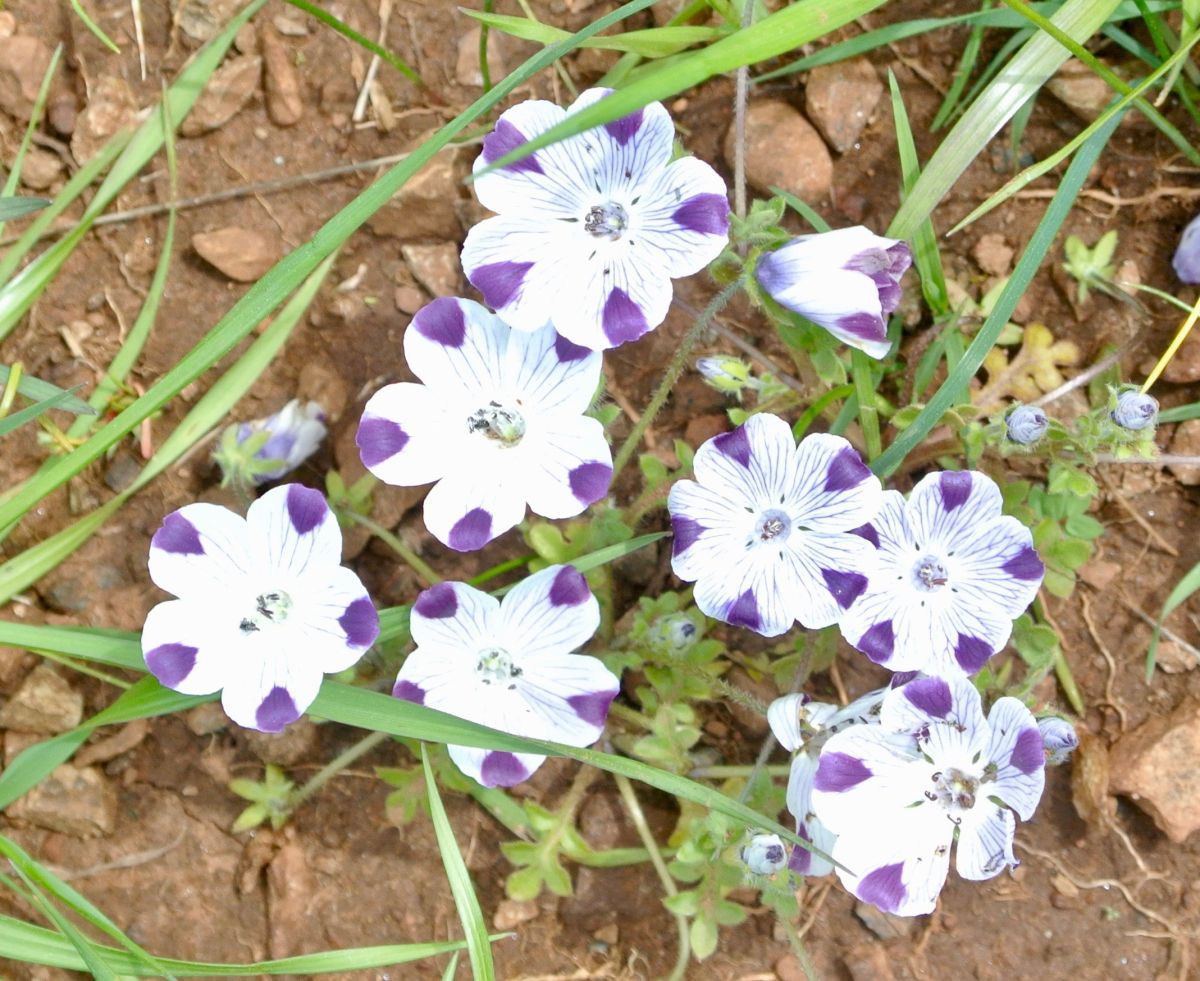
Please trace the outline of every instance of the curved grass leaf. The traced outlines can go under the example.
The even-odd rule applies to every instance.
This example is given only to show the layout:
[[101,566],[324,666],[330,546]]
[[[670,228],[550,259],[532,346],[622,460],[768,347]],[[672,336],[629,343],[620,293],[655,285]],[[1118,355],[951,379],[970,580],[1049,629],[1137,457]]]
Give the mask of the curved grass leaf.
[[[616,35],[594,38],[583,43],[581,47],[633,53],[646,58],[659,58],[676,53],[692,45],[721,36],[727,32],[715,27],[695,26],[665,26],[660,28],[631,31]],[[559,28],[523,17],[490,13],[462,8],[464,14],[492,28],[517,38],[543,44],[555,43],[569,37],[570,33]]]
[[400,58],[378,44],[358,32],[325,10],[308,0],[284,0],[289,4],[305,12],[352,42],[359,45],[378,57],[417,84],[424,84],[418,74]]
[[[16,154],[10,166],[9,172],[0,193],[6,198],[14,195],[19,185],[24,161],[35,133],[41,125],[42,117],[53,79],[57,71],[63,50],[63,46],[60,42],[55,47],[32,105],[30,116]],[[4,222],[0,219],[0,233],[3,232]],[[44,201],[48,206],[51,201]]]
[[0,419],[0,437],[1,437],[50,410],[67,408],[68,403],[79,402],[72,390],[64,390]]
[[[301,976],[324,973],[374,969],[405,964],[462,950],[465,945],[460,941],[365,947],[341,951],[330,951],[246,964],[213,963],[161,958],[155,958],[170,974],[179,977],[218,977],[292,974]],[[66,938],[54,931],[26,923],[10,916],[0,914],[0,958],[9,958],[23,962],[79,971],[88,969],[85,963]],[[133,955],[115,948],[97,945],[109,965],[126,975],[139,975],[145,967]]]
[[1090,169],[1107,143],[1121,117],[1113,117],[1084,144],[1069,166],[1055,194],[1021,256],[1011,277],[997,299],[994,307],[963,356],[949,373],[945,381],[914,420],[872,465],[873,471],[883,478],[895,471],[941,419],[944,413],[963,397],[969,385],[1037,271],[1081,189]]
[[1156,662],[1157,650],[1163,625],[1172,612],[1185,602],[1200,589],[1200,562],[1189,570],[1174,587],[1164,603],[1163,608],[1154,626],[1149,647],[1147,653],[1145,675],[1148,684],[1151,680]]
[[[901,205],[887,232],[888,237],[909,240],[961,175],[998,131],[1068,58],[1068,52],[1053,38],[1039,32],[1029,40],[1003,69],[997,81],[986,89],[963,114],[927,163],[919,179]],[[1067,35],[1082,44],[1103,26],[1117,6],[1119,0],[1067,0],[1053,17],[1053,23]]]
[[480,905],[440,796],[433,770],[430,764],[427,747],[421,743],[421,757],[430,814],[443,864],[466,939],[474,981],[494,981],[495,969],[486,925]]
[[[61,407],[65,410],[76,414],[95,415],[95,410],[87,403],[72,395],[73,389],[69,391],[30,375],[22,374],[18,381],[17,392],[27,398],[41,401],[60,395],[70,396]],[[11,375],[11,370],[8,366],[0,365],[0,388],[6,385]]]
[[[593,35],[650,6],[654,0],[633,0],[587,26],[575,35],[536,54],[442,128],[403,161],[381,175],[320,228],[311,239],[283,258],[252,286],[182,360],[166,372],[147,392],[78,448],[29,480],[8,500],[0,505],[0,528],[9,526],[49,493],[96,460],[221,359],[257,325],[325,259],[336,250],[442,148],[524,82]],[[263,0],[256,0],[249,10],[257,9]]]
[[483,173],[508,165],[527,156],[540,148],[634,112],[652,102],[664,100],[720,74],[768,59],[813,41],[883,5],[887,0],[799,0],[752,25],[688,55],[653,67],[645,74],[601,101],[571,116],[492,163]]

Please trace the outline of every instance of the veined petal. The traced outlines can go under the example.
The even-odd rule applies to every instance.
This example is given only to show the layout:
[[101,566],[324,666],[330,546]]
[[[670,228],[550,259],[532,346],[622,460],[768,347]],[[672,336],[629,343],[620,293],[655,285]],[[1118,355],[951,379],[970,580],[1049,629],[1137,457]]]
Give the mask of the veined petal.
[[550,326],[530,332],[509,331],[501,372],[506,388],[521,399],[530,414],[547,415],[555,414],[582,415],[590,406],[599,386],[602,367],[602,356],[597,352],[574,345],[561,336]]
[[519,582],[502,600],[499,613],[493,620],[495,636],[499,645],[515,653],[520,652],[521,659],[564,655],[576,650],[592,638],[600,622],[599,604],[583,576],[573,566],[555,564]]
[[227,509],[213,504],[197,503],[181,508],[167,516],[152,538],[148,563],[150,577],[159,587],[181,598],[208,599],[215,595],[237,594],[241,585],[257,568],[259,560],[249,552],[249,536],[245,520]]
[[227,715],[238,725],[266,732],[277,732],[298,719],[315,699],[323,678],[322,670],[305,657],[295,657],[289,645],[273,634],[269,638],[257,639],[264,635],[253,635],[256,639],[244,645],[243,661],[232,675],[225,679],[222,697],[222,705]]
[[[576,282],[575,270],[591,252],[588,235],[567,222],[545,222],[519,211],[487,219],[473,226],[467,234],[460,256],[465,275],[507,324],[518,330],[539,330],[552,320],[552,311],[558,306],[558,294]],[[557,324],[560,333],[579,344],[583,344]]]
[[396,383],[381,388],[366,404],[356,437],[356,442],[364,466],[387,484],[399,486],[416,486],[439,479],[447,472],[448,459],[454,455],[454,446],[466,443],[465,421],[451,417],[450,405],[426,386],[409,383]]
[[837,869],[838,875],[845,887],[858,898],[894,915],[913,916],[932,912],[947,876],[954,825],[943,818],[932,822],[919,808],[889,813],[886,826],[878,826],[867,834],[839,835],[833,849],[833,858],[849,872]]
[[582,250],[573,245],[572,261],[556,260],[555,267],[558,283],[551,305],[551,319],[558,332],[574,343],[595,350],[609,349],[637,339],[656,327],[665,319],[673,294],[669,277],[659,269],[639,263],[636,256],[626,249],[599,246],[585,241]]
[[296,621],[294,646],[290,656],[303,659],[319,668],[322,674],[342,671],[357,663],[379,636],[379,617],[374,605],[357,575],[347,568],[336,566],[331,572],[303,583],[293,615]]
[[522,490],[533,513],[555,519],[575,516],[607,494],[612,476],[612,456],[601,422],[591,417],[576,415],[539,420],[536,431],[532,429],[525,438],[528,442],[538,441],[537,451],[528,453],[529,462],[521,477]]
[[545,738],[575,746],[586,746],[595,742],[603,732],[610,704],[619,692],[619,680],[596,658],[585,655],[541,655],[522,658],[523,673],[516,690],[544,724]]
[[802,589],[792,597],[795,616],[806,628],[817,629],[837,623],[854,605],[866,589],[877,560],[875,551],[868,542],[853,534],[794,534],[781,549],[794,568],[794,577]]
[[907,523],[907,510],[905,498],[899,491],[885,490],[882,494],[878,511],[865,525],[853,530],[869,541],[880,551],[881,563],[899,562],[902,557],[907,561],[911,559],[914,539]]
[[792,468],[793,481],[787,492],[798,523],[817,532],[847,532],[868,523],[877,515],[883,499],[882,484],[869,470],[856,450],[843,438],[828,434],[814,434],[804,438],[797,447]]
[[979,694],[973,685],[963,678],[919,677],[889,692],[884,699],[880,715],[880,723],[885,730],[897,733],[912,733],[932,726],[943,725],[964,731],[964,742],[968,732],[986,732],[986,727]]
[[660,171],[642,190],[638,208],[637,237],[630,249],[639,261],[649,263],[672,278],[679,278],[700,271],[720,253],[728,240],[729,208],[725,183],[711,166],[695,157],[686,157],[675,161]]
[[1002,516],[983,526],[968,540],[964,540],[956,549],[956,564],[959,568],[956,584],[963,602],[986,606],[1002,612],[1011,619],[1020,615],[1035,598],[1043,578],[1044,566],[1034,548],[1031,531],[1013,516]]
[[812,700],[806,693],[790,693],[773,700],[768,707],[767,716],[772,733],[781,746],[788,752],[793,752],[800,748],[806,739],[802,721],[805,717],[805,708]]
[[672,486],[667,500],[674,531],[672,550],[672,570],[682,581],[693,582],[706,575],[724,575],[730,555],[739,553],[753,527],[753,517],[736,502],[724,496],[722,492],[691,480],[681,479]]
[[[492,645],[501,601],[464,583],[454,582],[443,582],[426,589],[417,598],[411,610],[410,631],[417,648],[406,660],[402,675],[420,651],[426,648],[442,651],[466,650],[473,651]],[[447,659],[438,657],[435,661]]]
[[965,548],[979,529],[1001,517],[1002,499],[998,486],[987,476],[975,471],[946,471],[927,475],[913,488],[908,500],[908,523],[917,541],[926,549],[941,549],[945,552],[957,552]]
[[812,806],[817,815],[832,832],[840,836],[850,834],[865,836],[878,833],[882,820],[913,805],[930,821],[944,819],[925,806],[931,771],[930,765],[913,752],[902,750],[897,742],[879,726],[857,725],[831,735],[822,749],[813,785]]
[[433,488],[424,501],[424,518],[427,529],[443,544],[457,551],[475,551],[513,527],[525,516],[526,502],[521,489],[504,480],[498,482],[495,474],[477,471],[469,472],[463,469],[442,479]]
[[448,745],[449,755],[462,772],[487,788],[514,786],[529,778],[544,761],[546,757],[534,754],[491,750],[453,745]]
[[492,133],[485,139],[483,151],[472,165],[475,176],[474,189],[481,203],[494,212],[532,211],[545,220],[567,219],[576,214],[589,188],[586,171],[579,169],[574,154],[564,153],[561,143],[544,148],[516,163],[487,174],[480,173],[500,158],[563,120],[566,111],[549,101],[530,100],[511,107],[500,116]]
[[501,319],[473,301],[450,297],[440,297],[430,302],[416,314],[404,335],[405,359],[410,369],[427,385],[439,392],[467,391],[473,397],[479,393],[489,393],[503,388],[501,370],[509,340],[510,329]]
[[1015,832],[1015,821],[1012,812],[985,801],[963,815],[959,827],[956,851],[956,870],[962,878],[970,880],[983,880],[994,877],[1006,868],[1019,864],[1013,852],[1013,839]]
[[[811,584],[802,579],[796,564],[786,550],[754,549],[744,553],[737,568],[729,568],[729,561],[738,555],[724,552],[722,570],[716,574],[711,570],[699,578],[693,591],[697,607],[708,616],[738,626],[742,626],[768,637],[778,636],[792,627],[801,591]],[[711,556],[718,558],[715,548]]]
[[694,472],[699,483],[729,500],[732,506],[783,507],[782,499],[790,490],[796,452],[796,445],[789,426],[780,417],[767,413],[753,415],[741,426],[705,441],[695,453]]
[[223,618],[214,616],[206,602],[175,600],[156,604],[147,615],[141,635],[142,652],[148,668],[164,687],[189,695],[206,695],[220,690],[232,672],[236,671],[241,659],[242,639],[236,629],[236,623],[230,624]]
[[994,704],[988,718],[990,740],[985,751],[986,760],[997,767],[995,782],[989,789],[989,794],[998,798],[1014,810],[1024,820],[1030,820],[1044,791],[1045,769],[1044,744],[1036,721],[1026,707],[1017,698],[1003,697]]
[[788,810],[796,821],[797,834],[813,845],[813,851],[796,846],[788,867],[797,874],[813,877],[828,875],[834,868],[826,856],[831,856],[836,837],[817,817],[812,807],[811,795],[817,766],[816,757],[801,752],[793,758],[786,797]]
[[[576,158],[576,167],[586,172],[602,193],[613,194],[641,189],[648,175],[653,175],[669,163],[673,148],[675,126],[662,103],[653,102],[635,112],[583,133],[572,139],[566,150]],[[573,115],[611,95],[612,89],[594,88],[583,92],[567,111],[567,115]]]
[[[772,266],[764,259],[759,265],[758,278],[776,301],[819,325],[850,346],[857,348],[877,359],[885,356],[891,348],[878,288],[870,277],[862,273],[843,269],[826,269],[817,274],[786,280],[771,275]],[[779,282],[778,290],[766,285]]]
[[285,578],[290,587],[304,587],[306,576],[313,575],[321,577],[341,564],[342,537],[340,527],[323,494],[299,484],[289,484],[274,488],[252,503],[247,511],[246,524],[253,552],[265,556],[273,572]]

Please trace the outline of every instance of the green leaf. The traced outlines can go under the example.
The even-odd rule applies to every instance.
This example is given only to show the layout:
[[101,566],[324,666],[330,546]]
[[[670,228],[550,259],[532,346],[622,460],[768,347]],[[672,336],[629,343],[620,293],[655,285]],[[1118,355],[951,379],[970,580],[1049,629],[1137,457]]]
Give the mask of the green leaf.
[[417,73],[402,60],[394,54],[355,30],[321,7],[307,0],[284,0],[288,3],[313,17],[347,39],[369,51],[417,84],[424,84]]
[[1168,595],[1154,628],[1147,654],[1145,676],[1148,684],[1152,678],[1160,635],[1164,622],[1174,611],[1200,589],[1200,562],[1185,574]]
[[[967,391],[970,380],[976,373],[1007,323],[1019,300],[1031,283],[1058,231],[1069,212],[1092,167],[1119,121],[1114,117],[1083,146],[1073,160],[993,308],[963,356],[949,373],[945,381],[911,425],[905,429],[872,465],[874,472],[881,476],[890,475],[927,435],[942,417]],[[931,172],[932,160],[922,175],[921,181]],[[919,218],[917,212],[911,211],[907,221]],[[898,217],[892,227],[903,226]],[[1076,0],[1070,0],[1063,10],[1073,5]]]
[[478,981],[494,981],[495,971],[487,929],[479,903],[440,796],[426,746],[422,742],[421,755],[431,816],[443,864],[465,935],[474,979]]
[[[990,85],[963,114],[926,165],[919,179],[901,205],[887,232],[890,237],[908,240],[942,200],[968,166],[979,157],[984,147],[1012,116],[1068,58],[1068,52],[1048,35],[1038,32],[1025,44],[1004,69],[1004,84]],[[1054,16],[1053,22],[1075,40],[1084,41],[1102,27],[1117,6],[1118,0],[1067,0]]]
[[23,216],[44,208],[52,203],[50,199],[31,197],[11,197],[5,196],[0,198],[0,221],[5,221]]
[[655,66],[635,81],[599,102],[571,116],[497,160],[482,173],[506,166],[545,146],[632,113],[652,102],[665,100],[710,78],[779,55],[820,38],[883,5],[886,0],[799,0],[759,21],[681,59]]
[[51,410],[65,407],[68,402],[78,401],[71,391],[62,391],[58,393],[0,419],[0,437],[35,419],[39,416]]
[[[724,33],[718,28],[698,26],[666,26],[659,28],[632,31],[617,35],[593,38],[579,45],[583,47],[628,52],[647,58],[659,58],[676,53],[692,45],[709,40]],[[519,39],[545,44],[559,42],[570,36],[569,32],[528,18],[498,14],[460,8],[469,17]]]
[[[72,395],[73,389],[69,391],[32,376],[22,373],[18,381],[17,390],[19,394],[32,400],[42,401],[61,394]],[[72,396],[61,406],[64,410],[79,414],[95,415],[95,410],[85,402]],[[12,368],[0,364],[0,389],[6,384],[11,375]]]

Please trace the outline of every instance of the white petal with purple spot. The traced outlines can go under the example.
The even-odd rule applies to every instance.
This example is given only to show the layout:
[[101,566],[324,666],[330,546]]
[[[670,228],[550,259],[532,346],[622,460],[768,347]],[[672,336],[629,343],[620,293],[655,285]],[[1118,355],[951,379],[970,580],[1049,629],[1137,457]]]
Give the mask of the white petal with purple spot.
[[151,541],[148,565],[150,577],[158,587],[181,598],[238,591],[240,585],[252,571],[255,559],[249,551],[244,520],[226,509],[214,504],[198,503],[186,506],[166,516]]
[[957,872],[963,879],[984,880],[993,877],[1005,869],[1018,864],[1013,851],[1013,839],[1015,832],[1015,820],[1011,811],[996,806],[988,801],[962,817],[958,833],[955,862]]

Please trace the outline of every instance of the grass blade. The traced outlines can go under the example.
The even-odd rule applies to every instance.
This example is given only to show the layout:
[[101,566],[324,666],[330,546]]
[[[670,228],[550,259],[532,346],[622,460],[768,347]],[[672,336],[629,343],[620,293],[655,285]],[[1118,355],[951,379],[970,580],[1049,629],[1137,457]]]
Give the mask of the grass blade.
[[[887,232],[890,237],[907,240],[913,237],[922,222],[928,217],[965,170],[998,131],[1067,59],[1069,53],[1053,38],[1039,32],[1028,41],[1005,67],[1001,75],[1003,83],[990,85],[963,114],[926,165],[920,177],[900,207]],[[1076,41],[1085,41],[1104,25],[1116,7],[1118,0],[1067,0],[1054,16],[1053,23]]]
[[76,15],[88,30],[112,53],[119,55],[122,51],[116,44],[95,22],[86,11],[79,0],[70,0],[71,7]]
[[18,218],[42,209],[48,206],[52,203],[50,199],[22,196],[5,196],[0,198],[0,229],[3,222],[11,219]]
[[1185,602],[1200,589],[1200,562],[1186,573],[1171,591],[1155,624],[1147,653],[1145,675],[1147,684],[1151,680],[1156,662],[1158,645],[1163,624],[1173,611]]
[[56,394],[0,419],[0,438],[46,412],[56,408],[65,408],[68,402],[78,401],[72,391],[61,391]]
[[[62,394],[70,395],[72,390],[68,391],[38,378],[22,373],[17,384],[17,392],[26,398],[41,400]],[[94,415],[94,410],[84,401],[73,396],[64,403],[63,408],[68,411],[81,414]],[[13,369],[0,364],[0,386],[6,385]]]
[[943,416],[967,391],[970,380],[976,373],[1010,317],[1021,296],[1028,287],[1071,208],[1090,170],[1117,125],[1118,117],[1113,117],[1085,143],[1071,163],[1008,282],[1000,294],[991,312],[963,356],[949,373],[945,381],[909,427],[903,430],[871,468],[884,478],[896,470]]
[[289,4],[303,11],[355,44],[359,45],[375,55],[415,83],[424,85],[418,74],[401,59],[386,49],[358,32],[322,8],[306,0],[284,0]]
[[656,66],[632,83],[597,103],[575,114],[492,163],[482,174],[508,165],[547,145],[634,112],[651,102],[665,100],[714,76],[773,57],[815,40],[860,16],[882,6],[885,0],[800,0],[707,47],[689,54],[686,59]]
[[[19,183],[25,157],[32,142],[33,136],[40,124],[52,82],[61,58],[63,48],[61,43],[55,46],[32,106],[29,120],[24,131],[22,139],[12,163],[1,193],[5,198],[15,194]],[[4,222],[0,219],[0,236],[3,232]]]
[[494,981],[495,971],[488,933],[481,908],[444,807],[430,762],[426,745],[421,743],[421,757],[430,812],[443,864],[466,939],[474,981]]

